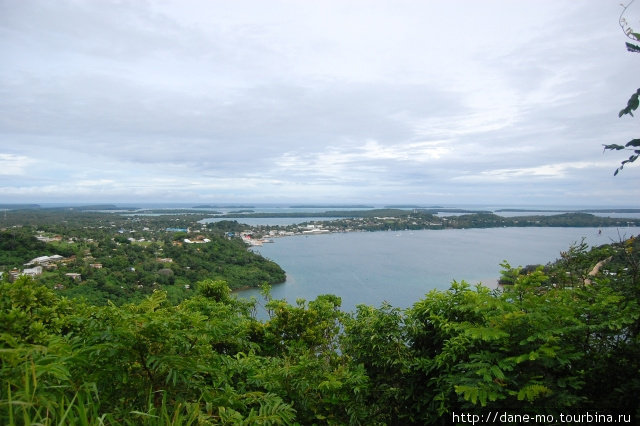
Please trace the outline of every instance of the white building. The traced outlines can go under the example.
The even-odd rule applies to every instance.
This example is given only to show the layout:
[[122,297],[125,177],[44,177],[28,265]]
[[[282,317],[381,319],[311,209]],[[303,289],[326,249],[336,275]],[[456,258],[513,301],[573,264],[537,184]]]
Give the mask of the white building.
[[21,275],[25,275],[33,277],[37,276],[42,274],[43,268],[43,267],[38,265],[32,268],[26,268],[22,271]]
[[41,256],[33,259],[29,262],[25,264],[25,266],[34,265],[45,265],[50,263],[51,262],[55,262],[59,261],[63,259],[63,256],[59,255],[53,255],[51,256]]

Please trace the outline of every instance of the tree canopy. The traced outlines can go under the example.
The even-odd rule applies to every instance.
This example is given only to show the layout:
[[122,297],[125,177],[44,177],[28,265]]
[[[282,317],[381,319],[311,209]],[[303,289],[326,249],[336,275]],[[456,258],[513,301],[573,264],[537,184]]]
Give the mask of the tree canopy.
[[[505,288],[496,290],[455,281],[447,291],[431,291],[408,309],[360,305],[353,313],[342,312],[340,297],[324,294],[311,301],[299,300],[293,305],[270,297],[268,286],[263,291],[268,318],[260,321],[254,315],[258,303],[235,298],[222,280],[205,280],[196,284],[196,295],[176,305],[168,302],[166,291],[156,291],[139,302],[123,305],[91,306],[77,299],[68,299],[28,277],[0,284],[0,424],[194,425],[198,424],[285,425],[357,425],[454,424],[454,413],[529,413],[538,423],[557,424],[562,416],[597,412],[614,422],[640,419],[640,238],[589,249],[582,243],[568,249],[556,263],[517,269],[504,262]],[[594,266],[606,259],[606,266],[594,271]]]

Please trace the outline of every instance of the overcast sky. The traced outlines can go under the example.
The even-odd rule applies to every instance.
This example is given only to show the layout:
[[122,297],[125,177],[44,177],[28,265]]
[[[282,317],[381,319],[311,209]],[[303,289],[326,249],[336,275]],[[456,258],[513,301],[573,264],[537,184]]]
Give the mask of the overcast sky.
[[[640,118],[616,116],[640,84],[640,55],[625,52],[625,38],[618,25],[620,0],[416,1],[131,0],[0,0],[0,202],[228,202],[232,203],[293,202],[521,205],[640,206],[640,165],[631,165],[614,178],[613,171],[626,156],[620,152],[603,154],[602,144],[623,143],[639,136]],[[632,4],[627,18],[640,29],[640,4]]]

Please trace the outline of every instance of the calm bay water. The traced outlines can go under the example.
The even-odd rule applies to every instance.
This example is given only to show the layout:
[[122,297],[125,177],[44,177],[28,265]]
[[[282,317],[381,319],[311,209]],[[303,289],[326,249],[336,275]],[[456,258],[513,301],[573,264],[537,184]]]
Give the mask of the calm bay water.
[[[513,266],[548,263],[560,257],[560,252],[568,249],[572,243],[579,242],[584,237],[589,245],[601,245],[640,233],[640,227],[621,228],[595,228],[502,228],[412,231],[394,232],[364,232],[290,237],[275,239],[273,244],[267,244],[254,250],[281,265],[287,273],[287,282],[272,287],[273,298],[284,298],[293,304],[297,298],[312,300],[318,295],[329,293],[341,296],[344,310],[352,310],[358,304],[380,305],[384,300],[401,309],[409,307],[432,289],[447,289],[453,280],[465,280],[470,283],[480,282],[489,287],[495,287],[500,274],[500,263],[505,259]],[[259,291],[252,289],[236,293],[242,297],[255,297],[261,301]]]
[[242,224],[246,224],[252,226],[258,226],[262,225],[271,226],[284,226],[298,224],[305,222],[320,221],[328,221],[338,219],[334,217],[287,217],[265,218],[249,218],[239,217],[237,218],[213,218],[203,219],[200,223],[211,223],[223,221],[236,221]]

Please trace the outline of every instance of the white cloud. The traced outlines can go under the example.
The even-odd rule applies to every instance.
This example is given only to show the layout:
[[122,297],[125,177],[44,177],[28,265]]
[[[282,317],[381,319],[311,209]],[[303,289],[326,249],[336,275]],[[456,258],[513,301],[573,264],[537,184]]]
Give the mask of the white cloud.
[[349,156],[354,162],[362,158],[372,160],[392,160],[414,162],[421,163],[439,159],[450,151],[445,142],[441,141],[431,141],[396,144],[385,146],[376,141],[368,141],[361,147],[360,152],[352,152]]
[[395,169],[402,168],[404,164],[414,167],[436,162],[451,151],[445,141],[425,141],[384,145],[377,141],[369,140],[363,144],[354,146],[350,144],[343,147],[333,146],[319,152],[307,152],[303,153],[289,152],[285,153],[275,161],[275,167],[270,172],[281,177],[292,176],[301,177],[311,184],[323,184],[327,182],[340,183],[367,183],[378,186],[389,183],[402,184],[404,177]]
[[603,162],[569,162],[567,163],[544,164],[532,167],[510,168],[487,170],[474,174],[468,174],[461,176],[454,177],[453,180],[463,182],[504,182],[516,180],[547,179],[563,179],[568,177],[569,173],[576,170],[591,169],[607,170],[611,167],[609,163]]
[[0,153],[0,175],[24,175],[30,172],[29,168],[35,161],[27,156],[12,154],[4,153]]

